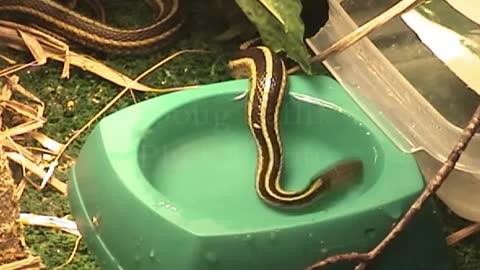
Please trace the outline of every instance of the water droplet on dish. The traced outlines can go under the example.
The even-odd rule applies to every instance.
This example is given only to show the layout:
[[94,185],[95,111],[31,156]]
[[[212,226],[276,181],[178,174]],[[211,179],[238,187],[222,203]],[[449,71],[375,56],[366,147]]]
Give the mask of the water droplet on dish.
[[156,258],[155,257],[155,250],[151,250],[149,254],[149,258],[152,259]]
[[366,236],[370,238],[374,238],[376,233],[375,229],[373,228],[367,228],[364,232]]
[[390,217],[395,220],[399,218],[402,214],[403,213],[403,209],[398,205],[390,205],[388,206],[387,206],[383,209],[386,214]]
[[207,251],[205,255],[205,259],[210,263],[216,263],[218,260],[217,254],[216,253],[212,251]]
[[245,237],[245,241],[247,244],[251,244],[253,239],[252,235],[251,234],[247,234]]
[[271,241],[274,241],[276,238],[276,234],[273,230],[272,233],[271,231],[269,237]]

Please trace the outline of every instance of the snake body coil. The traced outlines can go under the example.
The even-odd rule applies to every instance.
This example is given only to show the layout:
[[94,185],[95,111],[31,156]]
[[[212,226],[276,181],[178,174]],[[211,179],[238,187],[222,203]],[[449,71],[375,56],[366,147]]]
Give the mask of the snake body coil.
[[149,1],[153,9],[157,11],[157,15],[155,21],[151,24],[147,26],[135,29],[124,29],[112,27],[82,15],[53,1],[45,0],[0,0],[0,18],[18,22],[24,24],[30,24],[53,33],[57,34],[84,46],[100,51],[111,53],[126,54],[145,53],[163,46],[174,39],[183,24],[184,19],[179,0],[157,0]]
[[361,172],[363,165],[360,160],[348,160],[337,163],[317,177],[302,190],[298,191],[290,191],[283,189],[281,183],[283,164],[283,154],[279,128],[279,118],[280,112],[286,92],[287,76],[284,63],[280,56],[264,46],[243,50],[230,62],[230,66],[233,70],[235,76],[239,77],[248,74],[250,81],[250,88],[247,93],[247,121],[257,147],[256,192],[269,205],[285,207],[301,207],[311,203],[318,197],[319,193],[325,190],[335,180],[357,175]]

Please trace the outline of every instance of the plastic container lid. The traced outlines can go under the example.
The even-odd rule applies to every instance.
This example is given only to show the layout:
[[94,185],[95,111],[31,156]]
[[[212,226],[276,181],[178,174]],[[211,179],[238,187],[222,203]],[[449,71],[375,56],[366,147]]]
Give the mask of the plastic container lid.
[[[436,52],[434,47],[428,47],[419,37],[420,29],[412,30],[413,20],[427,18],[443,25],[447,25],[449,29],[455,28],[454,20],[463,19],[456,32],[467,31],[470,36],[469,41],[478,40],[478,32],[468,30],[469,25],[478,27],[473,20],[469,20],[443,1],[431,1],[391,21],[342,52],[330,57],[323,62],[332,74],[359,105],[394,142],[401,150],[415,155],[427,182],[446,159],[460,136],[462,129],[479,103],[480,98],[471,85],[464,83],[469,80]],[[480,137],[477,133],[457,164],[456,169],[436,193],[457,215],[470,220],[480,222],[480,202]],[[362,0],[329,0],[330,17],[328,22],[317,35],[307,41],[314,52],[319,53],[372,18],[383,12],[398,1],[388,0],[382,1]],[[464,44],[464,48],[478,48],[479,41],[473,44]],[[440,22],[444,16],[436,16],[436,12],[449,15],[446,22]],[[453,45],[451,36],[445,38],[445,46]],[[450,59],[461,60],[464,55],[451,55]]]

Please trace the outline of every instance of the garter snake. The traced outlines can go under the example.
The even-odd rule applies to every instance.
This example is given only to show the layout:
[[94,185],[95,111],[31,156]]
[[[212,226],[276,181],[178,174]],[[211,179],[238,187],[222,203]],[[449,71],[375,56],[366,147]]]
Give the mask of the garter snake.
[[[363,168],[361,162],[357,160],[349,160],[337,163],[314,180],[303,190],[294,192],[283,189],[280,183],[283,164],[282,144],[280,139],[278,123],[280,111],[285,93],[287,76],[283,60],[276,54],[266,47],[261,46],[240,50],[236,57],[228,64],[237,77],[249,72],[250,86],[247,99],[247,115],[249,128],[255,140],[257,148],[256,193],[266,202],[275,206],[302,206],[311,202],[336,179],[358,173]],[[84,46],[100,51],[122,54],[144,53],[163,46],[176,37],[184,21],[180,0],[149,0],[148,2],[157,13],[156,19],[150,26],[134,29],[121,29],[110,26],[82,15],[51,0],[0,0],[0,18],[16,21],[20,23],[28,23],[40,28],[67,38]]]
[[312,202],[318,197],[319,193],[329,187],[334,180],[359,174],[363,167],[362,161],[356,160],[348,160],[339,162],[316,178],[303,190],[294,192],[283,189],[280,183],[282,176],[283,159],[282,146],[279,129],[279,116],[285,94],[287,76],[284,63],[278,54],[271,51],[268,47],[258,46],[242,50],[228,63],[235,77],[240,77],[248,73],[250,82],[250,89],[241,96],[246,98],[247,121],[250,130],[255,140],[257,148],[256,192],[264,201],[273,206],[292,207],[303,206]]
[[124,54],[145,53],[163,46],[175,38],[177,33],[183,24],[184,18],[180,4],[180,0],[149,0],[148,3],[157,14],[154,22],[147,26],[134,29],[126,29],[116,28],[92,19],[51,0],[0,0],[0,19],[5,19],[18,22],[23,24],[28,23],[42,30],[46,30],[75,42],[81,45],[100,51],[111,53]]

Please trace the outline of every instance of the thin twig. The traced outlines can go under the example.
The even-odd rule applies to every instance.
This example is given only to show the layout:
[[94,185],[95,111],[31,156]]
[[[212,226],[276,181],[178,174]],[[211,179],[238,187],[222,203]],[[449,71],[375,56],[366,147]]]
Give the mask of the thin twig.
[[[43,168],[39,166],[34,162],[27,159],[19,153],[15,152],[7,152],[6,154],[9,159],[18,164],[24,164],[28,171],[40,178],[45,178],[46,173]],[[66,183],[63,182],[56,178],[57,177],[50,176],[49,181],[50,185],[51,185],[63,194],[66,195],[67,193],[67,188]],[[44,188],[40,186],[40,189]],[[26,175],[23,176],[26,177]]]
[[38,65],[38,63],[36,60],[30,61],[32,62],[21,64],[16,64],[0,71],[0,77],[10,76],[12,74],[18,73],[18,72],[31,67],[34,66]]
[[479,105],[461,134],[459,139],[446,161],[437,172],[435,176],[427,183],[424,190],[414,203],[411,206],[400,221],[396,224],[387,236],[373,249],[367,253],[349,253],[334,255],[320,261],[306,268],[307,270],[311,270],[342,261],[360,261],[360,262],[355,269],[364,269],[370,261],[376,258],[395,238],[404,228],[408,223],[421,208],[423,204],[431,195],[435,193],[454,168],[456,164],[480,125],[480,105]]
[[[426,0],[402,0],[392,7],[386,11],[361,26],[351,33],[347,35],[331,46],[319,54],[309,59],[309,63],[320,62],[324,60],[331,55],[342,51],[349,47],[370,33],[374,30],[382,26],[389,21],[394,18],[404,13],[420,4]],[[288,70],[288,74],[291,74],[300,71],[300,66],[298,65],[293,67]]]
[[7,63],[11,65],[17,64],[16,63],[16,61],[15,60],[8,57],[4,55],[0,55],[0,59],[1,59]]
[[26,270],[41,269],[45,268],[41,261],[41,258],[37,256],[32,256],[18,261],[3,265],[0,266],[0,270]]
[[447,237],[447,244],[449,245],[453,245],[470,236],[479,232],[480,232],[480,223],[474,223],[462,229],[451,234]]
[[80,242],[82,238],[82,236],[78,236],[75,243],[74,247],[69,257],[64,263],[59,266],[55,267],[54,270],[57,270],[62,268],[67,265],[73,261],[73,259],[78,249]]

